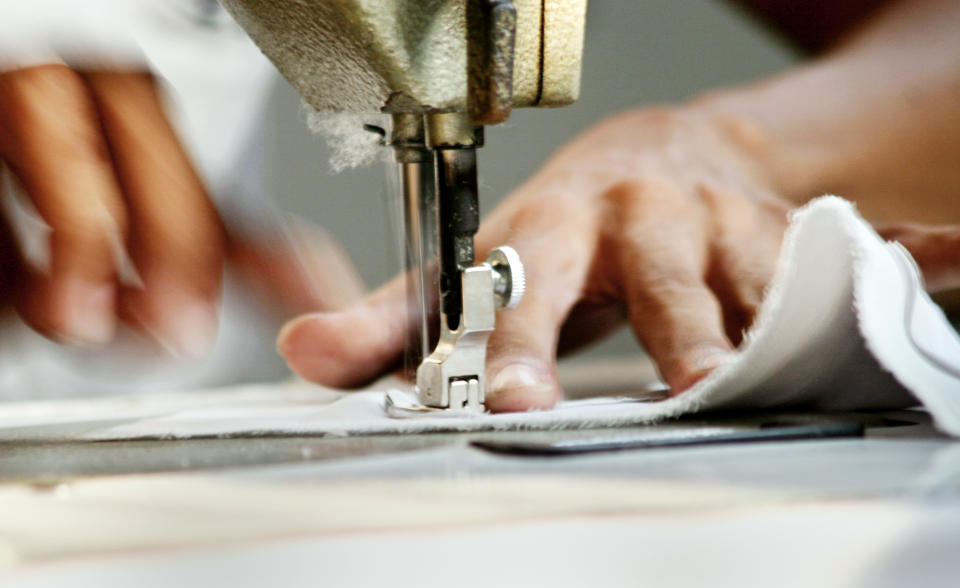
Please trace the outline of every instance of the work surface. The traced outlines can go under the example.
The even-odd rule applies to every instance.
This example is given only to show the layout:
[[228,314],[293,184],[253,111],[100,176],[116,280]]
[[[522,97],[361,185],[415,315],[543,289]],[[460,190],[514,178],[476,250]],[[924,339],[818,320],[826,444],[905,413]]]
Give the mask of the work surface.
[[[683,393],[666,399],[657,393],[649,363],[645,374],[589,363],[582,366],[579,390],[607,397],[566,402],[549,411],[502,415],[422,412],[416,404],[404,404],[412,414],[395,414],[391,384],[357,394],[287,384],[142,396],[6,405],[0,415],[0,548],[3,586],[336,585],[600,585],[955,586],[960,569],[960,446],[936,430],[960,436],[960,337],[924,291],[918,270],[901,246],[882,241],[846,201],[823,197],[793,215],[778,271],[754,324],[733,359]],[[697,441],[717,433],[752,437],[753,442],[554,456],[529,453],[530,443],[569,445],[599,437],[613,445],[632,435],[658,443],[679,439]],[[798,406],[822,412],[812,416],[770,412]],[[787,436],[830,437],[770,441],[787,423]],[[525,455],[488,452],[476,443],[493,444]],[[875,412],[917,403],[928,411]],[[578,391],[568,373],[560,378],[569,397]]]
[[[300,437],[48,443],[5,443],[0,449],[0,568],[4,586],[90,585],[103,586],[235,585],[367,585],[375,583],[441,585],[453,578],[466,585],[638,585],[744,584],[818,586],[952,585],[960,541],[960,445],[935,432],[921,411],[858,415],[867,426],[865,438],[854,438],[652,449],[560,457],[493,454],[468,444],[479,438],[502,438],[507,433],[435,434],[312,438]],[[596,434],[588,431],[509,433],[512,438],[568,438]],[[686,423],[669,422],[666,427],[702,426],[731,416],[697,416]]]

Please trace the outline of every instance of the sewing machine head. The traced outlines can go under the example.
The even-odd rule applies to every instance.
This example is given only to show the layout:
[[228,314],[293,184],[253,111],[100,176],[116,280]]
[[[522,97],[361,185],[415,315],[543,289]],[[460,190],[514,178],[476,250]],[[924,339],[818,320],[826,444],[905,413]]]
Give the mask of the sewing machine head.
[[486,342],[493,329],[495,309],[514,307],[523,295],[523,268],[515,251],[508,247],[495,248],[483,263],[475,264],[473,239],[479,224],[476,149],[483,145],[483,126],[504,122],[514,107],[566,105],[576,100],[579,90],[586,0],[224,0],[222,2],[309,105],[321,112],[389,113],[393,122],[383,141],[393,147],[404,201],[404,230],[413,314],[421,325],[407,351],[417,357],[417,388],[421,403],[431,407],[482,409],[484,403]]

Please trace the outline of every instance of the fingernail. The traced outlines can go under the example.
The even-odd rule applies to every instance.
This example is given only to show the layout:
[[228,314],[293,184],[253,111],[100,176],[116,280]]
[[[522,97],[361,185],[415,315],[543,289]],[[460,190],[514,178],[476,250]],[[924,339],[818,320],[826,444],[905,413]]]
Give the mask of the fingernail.
[[300,316],[286,322],[279,330],[276,340],[276,349],[280,355],[286,357],[289,351],[289,341],[292,334],[297,331],[303,323],[315,320],[322,313],[312,313]]
[[709,346],[691,351],[686,357],[681,371],[676,373],[676,377],[671,380],[671,395],[675,395],[685,391],[692,387],[714,370],[730,363],[735,359],[735,353],[720,347]]
[[162,323],[157,337],[160,343],[174,356],[183,358],[200,359],[208,355],[216,341],[218,326],[217,314],[214,306],[204,302],[193,302],[185,304],[168,306],[163,316]]
[[509,365],[498,372],[492,379],[486,401],[496,410],[511,411],[552,407],[556,400],[556,392],[551,382],[544,378],[541,372],[526,364],[519,363]]
[[514,364],[506,367],[499,372],[493,380],[491,388],[495,393],[499,391],[519,388],[534,387],[541,383],[537,373],[529,366],[522,364]]
[[65,332],[61,334],[68,343],[79,345],[99,346],[111,342],[115,328],[115,288],[112,284],[92,283],[77,281],[66,285],[65,304],[67,314],[64,326]]

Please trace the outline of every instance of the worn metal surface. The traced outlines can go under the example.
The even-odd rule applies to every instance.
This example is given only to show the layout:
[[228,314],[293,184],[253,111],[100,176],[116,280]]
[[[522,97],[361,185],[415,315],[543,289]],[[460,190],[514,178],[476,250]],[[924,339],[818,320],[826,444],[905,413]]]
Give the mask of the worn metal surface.
[[512,0],[468,0],[467,22],[472,24],[468,27],[468,114],[474,124],[483,125],[495,124],[505,121],[509,116],[513,101],[513,85],[517,16],[517,10]]
[[[225,0],[221,2],[308,103],[317,110],[335,112],[404,112],[467,111],[471,99],[468,52],[471,29],[467,16],[468,0]],[[511,107],[564,105],[575,101],[579,93],[586,0],[513,0],[514,11],[498,2],[478,2],[496,9],[477,22],[472,35],[491,50],[475,54],[475,65],[487,64],[489,76],[474,70],[473,89],[486,88],[473,109],[487,109],[487,123],[503,120]],[[506,30],[493,31],[486,25],[515,26],[514,50],[506,51],[511,36]]]
[[[669,431],[696,430],[706,426],[742,426],[772,418],[773,414],[694,416],[653,426],[620,428],[612,430],[573,430],[520,432],[454,433],[336,437],[281,436],[217,439],[46,443],[0,443],[0,483],[56,484],[79,477],[169,471],[229,470],[236,472],[255,466],[290,463],[289,475],[296,476],[305,463],[322,462],[330,465],[310,475],[448,475],[535,472],[603,474],[736,480],[741,477],[768,483],[787,480],[793,485],[838,487],[854,483],[860,491],[870,488],[882,493],[914,483],[901,477],[905,467],[914,473],[929,465],[937,453],[960,451],[959,445],[933,431],[925,414],[910,412],[889,413],[887,417],[865,413],[855,416],[866,424],[866,439],[767,443],[751,446],[723,446],[632,451],[568,458],[501,458],[470,447],[477,440],[539,442],[591,438],[600,435],[630,436]],[[960,460],[954,460],[952,472],[954,485],[960,472]],[[440,456],[454,454],[461,456],[452,460]]]

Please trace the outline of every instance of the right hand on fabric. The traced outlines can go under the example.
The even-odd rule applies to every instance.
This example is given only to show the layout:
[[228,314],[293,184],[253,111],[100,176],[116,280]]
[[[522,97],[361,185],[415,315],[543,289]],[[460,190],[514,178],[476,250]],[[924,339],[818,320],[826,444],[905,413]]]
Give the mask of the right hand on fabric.
[[[716,367],[727,361],[756,313],[775,266],[790,204],[778,196],[758,166],[749,131],[729,120],[689,109],[653,109],[635,111],[605,120],[559,151],[535,176],[498,206],[483,224],[476,238],[478,259],[483,259],[492,247],[503,244],[516,248],[527,270],[527,293],[517,309],[500,313],[488,347],[487,406],[495,411],[551,407],[561,396],[555,365],[556,354],[593,342],[626,320],[656,363],[674,394],[683,392]],[[278,345],[293,369],[310,380],[333,386],[355,386],[380,374],[401,356],[405,330],[403,280],[396,280],[353,309],[341,313],[308,315],[286,326]]]
[[[488,347],[488,407],[494,410],[520,410],[553,406],[561,394],[555,368],[555,355],[595,339],[626,319],[676,395],[728,360],[744,329],[751,323],[774,269],[789,207],[830,191],[855,201],[867,219],[882,222],[886,236],[900,238],[918,261],[931,289],[960,287],[960,224],[960,206],[956,188],[960,183],[960,102],[956,101],[960,54],[960,4],[946,0],[917,0],[892,3],[822,59],[760,82],[707,95],[684,107],[635,111],[604,121],[559,151],[537,175],[509,197],[485,220],[477,237],[479,259],[494,245],[514,245],[528,269],[528,294],[517,309],[500,314]],[[304,316],[284,327],[278,345],[292,368],[308,379],[334,386],[356,386],[386,370],[400,358],[406,328],[401,281],[397,280],[347,312]]]
[[[763,163],[769,159],[768,146],[752,126],[737,118],[691,108],[637,110],[605,120],[560,150],[537,174],[496,208],[481,226],[477,241],[477,259],[483,259],[492,247],[506,243],[518,250],[527,270],[527,293],[518,308],[500,313],[488,346],[487,407],[496,412],[551,407],[562,395],[556,372],[556,356],[598,339],[626,320],[675,395],[680,393],[729,360],[757,312],[774,271],[792,202],[780,196]],[[397,363],[402,353],[406,330],[417,327],[406,322],[403,281],[400,277],[345,312],[306,315],[288,324],[279,335],[278,347],[294,370],[309,380],[336,387],[362,385]],[[960,232],[957,227],[891,227],[903,237],[934,286],[959,286]]]

